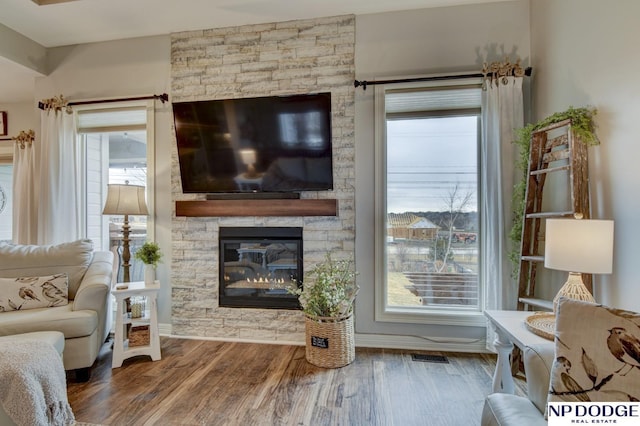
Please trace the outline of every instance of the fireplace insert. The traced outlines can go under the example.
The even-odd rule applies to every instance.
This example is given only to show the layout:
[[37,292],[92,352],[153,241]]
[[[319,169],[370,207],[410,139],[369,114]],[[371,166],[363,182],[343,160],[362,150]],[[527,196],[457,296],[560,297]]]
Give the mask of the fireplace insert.
[[300,309],[297,296],[290,293],[290,290],[298,288],[303,272],[302,249],[302,228],[294,227],[220,227],[219,232],[219,277],[220,287],[219,305],[225,307],[261,308],[274,309]]

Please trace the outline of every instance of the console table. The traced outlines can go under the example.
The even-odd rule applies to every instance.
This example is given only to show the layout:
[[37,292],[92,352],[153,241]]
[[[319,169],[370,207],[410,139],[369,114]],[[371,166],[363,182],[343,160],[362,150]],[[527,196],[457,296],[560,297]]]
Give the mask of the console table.
[[513,394],[515,389],[511,369],[511,354],[515,344],[519,348],[524,351],[525,347],[536,344],[543,344],[554,345],[554,341],[548,340],[533,333],[526,328],[525,319],[535,312],[528,311],[487,310],[484,313],[493,327],[496,333],[496,338],[494,345],[498,353],[496,367],[493,378],[493,392],[500,392]]

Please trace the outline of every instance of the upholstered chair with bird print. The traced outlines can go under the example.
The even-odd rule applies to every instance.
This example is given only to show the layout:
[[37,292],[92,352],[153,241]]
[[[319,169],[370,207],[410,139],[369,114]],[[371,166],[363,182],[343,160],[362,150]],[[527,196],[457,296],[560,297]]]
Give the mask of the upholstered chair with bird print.
[[640,314],[631,311],[612,308],[603,305],[566,298],[559,301],[556,319],[555,342],[555,358],[552,370],[549,392],[549,400],[559,402],[628,402],[640,400]]
[[547,402],[574,402],[578,403],[601,402],[636,402],[640,400],[640,313],[613,308],[594,303],[565,298],[561,298],[556,312],[554,338],[552,344],[538,347],[527,347],[524,353],[524,362],[527,385],[527,398],[512,395],[493,393],[486,398],[481,421],[482,426],[527,425],[546,425]]

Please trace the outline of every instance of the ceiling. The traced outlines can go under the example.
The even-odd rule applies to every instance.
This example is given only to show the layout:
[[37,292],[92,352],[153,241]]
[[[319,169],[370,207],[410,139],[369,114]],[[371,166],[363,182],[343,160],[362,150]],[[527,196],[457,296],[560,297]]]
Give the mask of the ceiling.
[[[47,48],[69,45],[164,34],[192,30],[350,14],[358,15],[383,12],[512,0],[178,0],[69,0],[41,6],[30,0],[0,0],[0,23]],[[0,50],[0,103],[20,102],[33,100],[33,79],[36,73],[3,58]]]

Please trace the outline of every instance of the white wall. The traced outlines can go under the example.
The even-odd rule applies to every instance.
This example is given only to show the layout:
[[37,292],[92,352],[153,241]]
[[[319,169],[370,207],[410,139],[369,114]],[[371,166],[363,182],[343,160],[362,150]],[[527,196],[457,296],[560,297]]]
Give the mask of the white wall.
[[[637,53],[637,42],[640,38],[638,19],[640,15],[640,2],[633,0],[602,1],[598,0],[533,0],[531,4],[531,46],[534,75],[532,94],[534,102],[534,118],[538,120],[572,106],[576,107],[591,106],[598,108],[597,133],[601,141],[601,146],[589,148],[589,165],[592,218],[615,219],[614,271],[612,275],[595,277],[594,293],[598,302],[625,309],[640,311],[640,288],[638,280],[637,253],[640,236],[637,214],[640,210],[640,200],[637,187],[640,180],[640,168],[637,161],[640,151],[637,123],[640,116],[640,84],[636,81],[640,67],[640,57]],[[557,288],[562,282],[553,284]]]
[[[359,81],[411,75],[459,72],[480,72],[483,61],[503,60],[506,55],[512,59],[521,58],[523,65],[529,66],[529,0],[440,8],[357,16],[356,23],[356,77]],[[356,251],[360,290],[356,308],[356,331],[363,333],[399,334],[445,338],[455,337],[473,340],[484,339],[484,328],[396,324],[374,322],[374,265],[377,260],[374,256],[374,154],[373,150],[374,132],[374,114],[373,89],[357,89],[356,97]]]
[[[36,100],[48,98],[62,94],[68,100],[81,100],[128,97],[155,94],[170,93],[170,37],[166,35],[100,43],[87,44],[51,49],[49,53],[54,71],[48,76],[36,79]],[[171,146],[173,142],[171,105],[156,101],[155,117],[156,165],[155,190],[155,213],[156,239],[165,255],[158,269],[158,277],[163,283],[159,298],[159,322],[164,323],[171,323],[170,299],[169,266],[171,262],[171,214],[173,207],[171,196]]]

